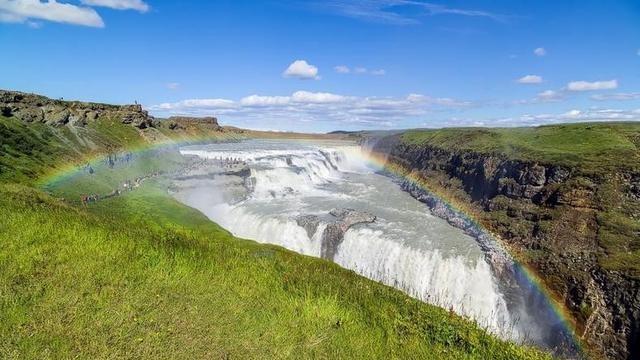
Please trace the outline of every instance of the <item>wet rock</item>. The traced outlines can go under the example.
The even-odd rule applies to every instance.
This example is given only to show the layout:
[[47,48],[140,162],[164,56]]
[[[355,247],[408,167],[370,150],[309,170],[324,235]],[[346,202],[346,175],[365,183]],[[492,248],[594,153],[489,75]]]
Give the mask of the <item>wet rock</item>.
[[367,212],[358,211],[353,209],[334,209],[329,212],[335,219],[327,224],[322,236],[321,253],[322,258],[333,260],[339,246],[342,242],[344,238],[344,235],[349,228],[357,224],[368,223],[373,223],[377,217]]
[[302,215],[296,218],[297,224],[305,229],[309,238],[312,238],[316,232],[319,225],[320,221],[319,217],[315,215]]
[[367,212],[345,208],[333,209],[327,215],[329,219],[316,215],[301,215],[296,218],[296,223],[305,229],[310,239],[317,233],[320,224],[326,222],[321,238],[321,257],[326,259],[333,260],[339,246],[342,242],[345,234],[348,229],[357,224],[371,223],[376,220],[376,216]]
[[345,226],[350,227],[353,225],[360,223],[370,223],[375,221],[376,217],[368,212],[359,211],[352,209],[333,209],[329,212],[332,216],[336,217],[338,221],[342,222]]

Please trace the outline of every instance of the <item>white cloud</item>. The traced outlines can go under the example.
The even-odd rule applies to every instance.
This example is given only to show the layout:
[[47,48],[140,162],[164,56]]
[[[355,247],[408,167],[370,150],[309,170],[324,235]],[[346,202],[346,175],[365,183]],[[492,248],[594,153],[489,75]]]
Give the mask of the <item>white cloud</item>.
[[549,114],[527,115],[523,115],[521,119],[528,122],[533,122],[537,124],[585,121],[611,121],[632,120],[636,120],[640,119],[640,109],[631,110],[619,109],[594,109],[580,110],[574,109],[561,114]]
[[340,66],[335,66],[334,69],[337,73],[345,74],[352,73],[363,75],[364,74],[368,74],[376,76],[382,76],[386,74],[386,71],[383,69],[368,70],[367,68],[363,67],[355,67],[352,69],[349,67],[345,65],[338,65]]
[[163,103],[150,107],[150,109],[175,112],[183,112],[188,113],[193,110],[212,109],[227,109],[234,106],[234,102],[226,99],[212,98],[214,99],[189,99],[173,103]]
[[305,60],[297,60],[290,64],[288,68],[284,71],[283,76],[288,77],[293,77],[301,79],[321,79],[318,75],[318,67],[311,65]]
[[[456,8],[449,7],[444,5],[421,1],[411,0],[371,0],[367,1],[355,0],[323,0],[312,2],[315,8],[322,8],[339,15],[368,21],[399,25],[407,25],[421,23],[420,18],[427,16],[446,15],[451,15],[486,18],[496,21],[505,21],[507,17],[485,11]],[[415,12],[399,11],[395,11],[399,8],[413,8]]]
[[171,90],[177,90],[180,86],[180,84],[176,82],[171,82],[166,84],[165,83],[166,88],[167,88]]
[[547,90],[537,94],[536,99],[539,102],[547,102],[560,101],[564,96],[562,92],[558,91],[551,90]]
[[538,84],[542,83],[543,80],[541,76],[535,75],[527,75],[518,79],[517,82],[523,84]]
[[313,103],[317,104],[343,102],[346,98],[345,96],[328,93],[320,92],[315,93],[306,91],[296,91],[292,96],[292,101],[300,103]]
[[599,81],[592,82],[584,81],[573,81],[567,84],[567,89],[570,91],[584,91],[605,90],[616,89],[618,86],[618,82],[614,79],[615,80]]
[[34,19],[76,25],[95,27],[104,27],[104,22],[98,13],[93,9],[86,7],[82,7],[67,3],[60,3],[54,0],[43,2],[39,0],[0,0],[0,21],[5,22],[10,22],[29,23],[29,21]]
[[143,13],[149,11],[150,8],[148,4],[141,0],[81,0],[81,4],[82,3],[86,5],[93,6],[106,7],[119,10],[136,10]]
[[298,91],[289,96],[271,96],[251,95],[243,98],[239,101],[241,106],[279,106],[295,104],[325,104],[342,102],[347,100],[349,98],[344,96],[325,92],[318,92]]
[[343,74],[351,73],[349,72],[351,71],[349,67],[344,65],[339,65],[334,67],[335,72]]
[[546,49],[542,47],[540,47],[535,49],[534,48],[533,52],[535,55],[541,57],[546,55],[547,53]]
[[592,94],[591,99],[599,101],[616,100],[620,101],[629,100],[636,100],[640,99],[640,92],[635,92],[637,93],[627,93],[605,94],[599,94],[593,95]]
[[193,99],[150,106],[149,110],[156,113],[160,116],[169,115],[212,115],[223,116],[228,119],[242,121],[256,119],[263,121],[270,119],[295,122],[326,121],[361,124],[372,127],[391,126],[409,118],[421,116],[440,109],[456,109],[468,107],[471,103],[448,98],[436,98],[419,94],[411,94],[405,97],[365,97],[349,96],[323,92],[297,91],[290,95],[282,96],[251,95],[236,101],[225,99]]
[[291,98],[288,96],[269,96],[251,95],[241,99],[240,102],[241,105],[250,106],[266,106],[285,105],[290,103]]
[[[487,119],[482,119],[483,124],[489,126],[505,126],[509,127],[522,126],[536,126],[562,123],[581,122],[597,122],[620,121],[635,121],[640,120],[640,109],[603,109],[593,108],[585,110],[574,109],[561,113],[524,114],[512,117]],[[471,118],[456,118],[454,117],[438,123],[438,127],[447,126],[474,126],[479,120]],[[434,124],[425,124],[427,126]]]
[[583,114],[582,111],[575,109],[573,110],[571,110],[563,114],[562,117],[573,119],[577,119],[578,118]]

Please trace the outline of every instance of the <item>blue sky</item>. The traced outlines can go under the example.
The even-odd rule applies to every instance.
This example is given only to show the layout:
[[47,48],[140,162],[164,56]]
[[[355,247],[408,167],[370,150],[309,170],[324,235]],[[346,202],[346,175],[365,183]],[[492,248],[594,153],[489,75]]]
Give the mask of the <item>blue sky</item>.
[[315,131],[457,126],[514,126],[576,121],[640,119],[640,1],[435,1],[406,0],[246,1],[60,0],[51,2],[35,0],[0,0],[0,42],[3,52],[0,69],[0,88],[40,93],[51,97],[115,103],[141,102],[153,115],[217,115],[222,123],[261,129]]

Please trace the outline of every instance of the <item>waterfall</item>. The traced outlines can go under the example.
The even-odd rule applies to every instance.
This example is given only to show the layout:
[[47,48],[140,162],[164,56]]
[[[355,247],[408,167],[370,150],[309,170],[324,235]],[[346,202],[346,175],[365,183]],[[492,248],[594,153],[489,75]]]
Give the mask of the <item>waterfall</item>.
[[[375,221],[345,226],[339,239],[333,239],[338,247],[332,259],[338,264],[373,280],[395,287],[420,300],[446,308],[471,318],[490,331],[508,339],[540,338],[545,329],[532,318],[522,321],[522,314],[512,308],[478,245],[473,238],[439,218],[431,215],[427,207],[414,199],[389,178],[378,174],[367,163],[360,146],[336,144],[303,144],[291,142],[249,141],[235,144],[218,144],[182,149],[181,153],[207,159],[232,159],[247,169],[254,186],[241,201],[230,203],[219,200],[225,197],[198,196],[198,191],[212,191],[210,182],[200,188],[192,186],[177,198],[202,212],[238,237],[282,246],[305,255],[320,257],[322,247],[327,241],[327,225],[341,221],[329,213],[335,208],[348,208],[374,215]],[[215,189],[222,193],[235,190],[226,185]],[[218,177],[230,176],[221,171]]]

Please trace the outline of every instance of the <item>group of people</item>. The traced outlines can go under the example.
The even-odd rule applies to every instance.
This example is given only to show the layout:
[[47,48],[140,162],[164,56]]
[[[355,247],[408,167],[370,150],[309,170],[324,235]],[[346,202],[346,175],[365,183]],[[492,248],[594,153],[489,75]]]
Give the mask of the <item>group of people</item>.
[[89,174],[93,174],[94,172],[94,170],[90,163],[87,163],[84,168],[84,171],[88,172]]
[[217,164],[226,168],[233,167],[231,166],[238,165],[246,165],[246,162],[242,160],[239,158],[228,157],[224,158],[222,157],[218,157],[213,159]]
[[[109,193],[104,195],[93,194],[85,195],[81,195],[81,202],[84,206],[102,200],[121,195],[124,191],[131,191],[140,186],[144,180],[164,174],[171,175],[177,175],[181,173],[186,173],[190,170],[208,162],[226,168],[231,168],[237,165],[246,165],[245,161],[239,158],[227,157],[220,157],[213,159],[201,159],[186,166],[181,169],[174,172],[167,173],[162,171],[156,171],[144,176],[138,177],[132,180],[126,180],[116,189]],[[118,161],[127,162],[132,160],[133,156],[130,152],[119,157],[115,154],[109,154],[105,162],[111,169]],[[94,170],[88,162],[83,169],[90,174],[94,174]]]
[[154,172],[153,174],[148,176],[138,177],[133,180],[127,180],[123,182],[122,187],[122,191],[120,188],[116,189],[109,193],[105,195],[101,196],[97,194],[85,195],[81,195],[81,200],[82,204],[86,206],[90,203],[120,195],[125,191],[131,191],[135,188],[138,188],[145,179],[152,176],[157,176],[160,172]]
[[89,195],[82,195],[81,197],[81,201],[84,206],[86,206],[90,203],[97,202],[100,198],[101,197],[97,194],[91,194]]
[[112,154],[110,153],[105,160],[105,164],[109,166],[109,168],[114,168],[114,167],[118,161],[128,163],[133,159],[133,154],[129,152],[125,154],[118,157],[118,154],[114,153]]

